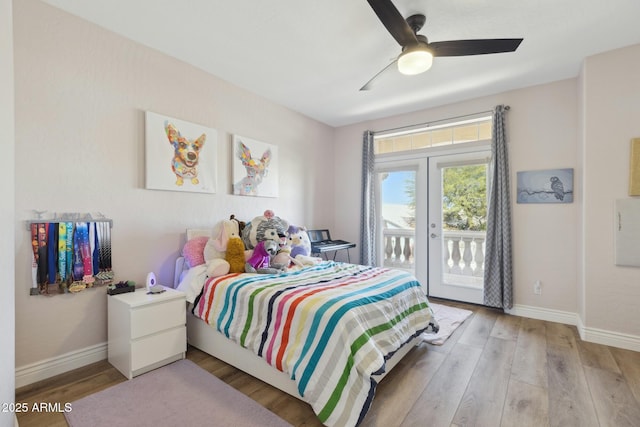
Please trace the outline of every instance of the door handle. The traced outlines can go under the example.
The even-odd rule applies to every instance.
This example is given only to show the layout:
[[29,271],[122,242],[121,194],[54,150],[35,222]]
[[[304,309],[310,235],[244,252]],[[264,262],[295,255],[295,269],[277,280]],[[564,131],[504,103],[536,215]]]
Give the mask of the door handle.
[[434,233],[431,233],[430,237],[432,238],[436,238],[438,236]]

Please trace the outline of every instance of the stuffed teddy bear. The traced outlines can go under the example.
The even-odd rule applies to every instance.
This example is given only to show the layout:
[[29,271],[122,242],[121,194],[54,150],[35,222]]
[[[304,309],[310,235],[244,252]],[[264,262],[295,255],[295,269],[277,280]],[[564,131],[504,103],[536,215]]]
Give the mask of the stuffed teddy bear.
[[284,271],[284,266],[271,263],[271,258],[276,255],[279,247],[278,243],[272,240],[264,240],[257,243],[250,258],[247,261],[245,265],[245,272],[250,273],[273,274],[279,273]]
[[288,239],[288,243],[291,247],[291,257],[295,259],[299,255],[310,256],[311,252],[311,243],[307,231],[308,230],[304,227],[292,225],[288,227],[287,233]]
[[251,222],[247,223],[242,233],[242,238],[246,249],[254,249],[259,241],[272,240],[280,243],[285,237],[289,224],[284,220],[274,215],[274,213],[270,210],[266,210],[262,216],[255,217]]

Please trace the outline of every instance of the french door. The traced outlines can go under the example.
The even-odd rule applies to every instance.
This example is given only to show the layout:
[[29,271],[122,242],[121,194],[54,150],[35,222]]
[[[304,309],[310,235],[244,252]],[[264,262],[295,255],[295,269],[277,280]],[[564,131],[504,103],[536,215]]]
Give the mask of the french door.
[[430,296],[481,304],[483,303],[483,271],[487,189],[487,165],[490,151],[483,149],[473,152],[424,156],[396,161],[377,162],[378,251],[378,265],[409,270],[413,273]]
[[398,161],[388,161],[376,165],[377,181],[377,199],[378,237],[378,265],[406,270],[414,274],[428,294],[427,240],[418,232],[426,228],[425,214],[427,207],[426,189],[428,166],[427,159],[409,159]]
[[428,273],[429,295],[437,297],[479,304],[483,304],[484,293],[483,274],[486,233],[486,222],[488,187],[488,162],[491,152],[477,152],[433,157],[429,158],[428,191],[428,242],[429,269]]

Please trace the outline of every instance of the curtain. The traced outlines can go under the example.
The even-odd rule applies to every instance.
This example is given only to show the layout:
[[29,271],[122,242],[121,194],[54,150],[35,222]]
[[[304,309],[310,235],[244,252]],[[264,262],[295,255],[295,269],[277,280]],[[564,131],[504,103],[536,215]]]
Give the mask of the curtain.
[[495,107],[493,129],[490,194],[487,219],[486,250],[484,280],[484,304],[491,307],[512,309],[513,302],[511,224],[509,174],[507,143],[505,135],[505,111],[510,108],[500,105]]
[[375,198],[374,147],[374,133],[371,131],[365,131],[363,135],[362,177],[362,197],[361,224],[360,261],[362,265],[377,266],[377,261],[376,228],[377,228]]

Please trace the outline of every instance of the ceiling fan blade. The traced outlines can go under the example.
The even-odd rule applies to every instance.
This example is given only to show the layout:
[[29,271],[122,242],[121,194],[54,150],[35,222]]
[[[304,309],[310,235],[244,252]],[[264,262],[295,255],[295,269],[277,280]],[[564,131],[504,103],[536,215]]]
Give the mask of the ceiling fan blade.
[[397,63],[397,57],[396,59],[386,66],[368,81],[364,86],[360,88],[360,91],[367,91],[371,89],[374,85],[374,81],[380,76],[387,70],[391,67]]
[[368,0],[368,2],[380,20],[389,32],[399,44],[403,47],[417,42],[416,35],[397,9],[390,0]]
[[513,39],[485,39],[465,40],[445,41],[429,43],[429,47],[433,50],[433,57],[462,56],[512,52],[515,51],[523,40],[522,38],[515,38]]

